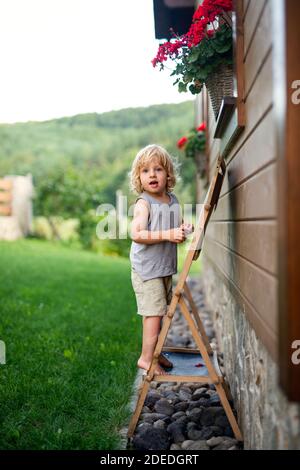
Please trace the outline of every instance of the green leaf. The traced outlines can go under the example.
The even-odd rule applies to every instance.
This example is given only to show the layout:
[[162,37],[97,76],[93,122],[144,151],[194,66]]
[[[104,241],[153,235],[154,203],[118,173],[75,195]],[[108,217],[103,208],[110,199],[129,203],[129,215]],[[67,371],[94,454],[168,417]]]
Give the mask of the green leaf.
[[195,48],[194,48],[191,53],[188,57],[187,59],[189,63],[191,63],[196,62],[199,56],[200,50]]
[[189,87],[189,91],[194,95],[200,93],[202,89],[202,85],[201,88],[194,86],[196,85],[191,84]]
[[181,94],[181,92],[186,92],[187,90],[187,84],[182,82],[181,80],[178,85],[178,90]]

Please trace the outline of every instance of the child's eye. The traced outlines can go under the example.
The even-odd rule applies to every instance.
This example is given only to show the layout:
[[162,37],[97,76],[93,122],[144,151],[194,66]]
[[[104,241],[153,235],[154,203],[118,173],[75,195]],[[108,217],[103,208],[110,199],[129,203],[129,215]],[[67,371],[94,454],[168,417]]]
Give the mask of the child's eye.
[[144,173],[148,171],[147,169],[143,169],[142,172]]

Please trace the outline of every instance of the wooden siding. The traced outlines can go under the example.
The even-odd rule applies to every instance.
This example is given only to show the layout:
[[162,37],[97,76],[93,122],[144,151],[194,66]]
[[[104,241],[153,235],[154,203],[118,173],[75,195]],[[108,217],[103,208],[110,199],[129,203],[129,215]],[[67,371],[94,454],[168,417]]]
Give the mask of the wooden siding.
[[[273,88],[271,20],[271,0],[244,0],[244,33],[245,37],[244,52],[246,127],[226,159],[227,171],[218,206],[207,229],[203,255],[207,262],[211,263],[235,296],[256,332],[276,361],[277,359],[278,274],[277,261],[277,168],[273,106]],[[212,137],[215,123],[211,104],[208,111],[209,137],[208,141],[210,169],[213,170],[219,151],[220,141]]]
[[300,118],[299,108],[300,104],[291,99],[291,95],[294,90],[295,81],[300,77],[299,47],[300,39],[299,19],[300,13],[300,2],[296,0],[277,0],[274,12],[274,97],[274,109],[276,128],[276,139],[278,158],[278,187],[279,191],[278,206],[278,225],[279,257],[278,264],[279,286],[279,379],[282,387],[290,401],[300,402],[300,364],[291,358],[295,352],[297,357],[298,342],[300,337],[299,293],[300,289],[300,246],[299,242],[300,224],[300,212],[299,208],[300,192],[299,180],[300,164],[299,156],[300,150],[299,140]]

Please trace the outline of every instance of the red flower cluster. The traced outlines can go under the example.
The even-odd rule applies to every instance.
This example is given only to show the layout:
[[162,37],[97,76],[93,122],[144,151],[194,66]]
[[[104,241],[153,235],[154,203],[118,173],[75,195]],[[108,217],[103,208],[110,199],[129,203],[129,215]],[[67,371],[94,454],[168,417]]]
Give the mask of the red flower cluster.
[[169,58],[167,57],[173,58],[177,56],[178,52],[179,49],[185,44],[185,40],[178,40],[175,42],[166,42],[159,46],[158,52],[155,58],[151,61],[153,65],[154,68],[158,62],[162,63],[162,62],[167,60]]
[[207,31],[207,25],[215,21],[216,17],[222,14],[223,12],[232,10],[232,0],[204,0],[202,4],[197,9],[193,16],[193,21],[191,26],[187,34],[185,35],[188,42],[188,47],[192,47],[197,45],[203,40],[206,35],[211,36],[214,34],[213,30]]
[[[178,148],[181,149],[184,147],[188,140],[189,139],[185,136],[184,136],[178,140],[177,145]],[[198,132],[202,132],[206,130],[206,123],[204,122],[197,127],[194,129]]]
[[204,0],[202,4],[197,9],[193,16],[193,20],[189,30],[186,34],[181,36],[180,39],[173,42],[166,42],[159,46],[158,52],[155,58],[151,61],[154,68],[159,63],[161,63],[169,58],[173,59],[177,57],[179,50],[184,46],[191,48],[197,45],[206,37],[210,37],[214,35],[214,30],[207,30],[207,26],[215,21],[216,17],[227,11],[232,11],[232,0]]
[[183,148],[187,141],[188,140],[187,137],[183,136],[185,137],[180,138],[177,143],[177,147],[180,149]]
[[203,131],[207,130],[206,129],[206,124],[204,121],[201,125],[196,128],[196,129],[198,132]]
[[210,21],[214,21],[215,17],[223,13],[223,11],[231,11],[232,9],[232,0],[204,0],[201,6],[199,6],[195,13],[194,12],[193,21],[197,21],[204,17],[208,18]]

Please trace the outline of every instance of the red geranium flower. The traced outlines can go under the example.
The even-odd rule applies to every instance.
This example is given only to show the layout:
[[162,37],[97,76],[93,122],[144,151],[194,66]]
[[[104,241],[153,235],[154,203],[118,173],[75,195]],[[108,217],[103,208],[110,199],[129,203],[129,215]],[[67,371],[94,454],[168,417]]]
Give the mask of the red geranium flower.
[[180,150],[186,143],[188,139],[186,139],[188,138],[184,136],[183,138],[182,136],[182,138],[178,140],[177,145],[177,146]]
[[204,121],[200,126],[195,129],[198,131],[205,131],[206,129],[206,124]]

